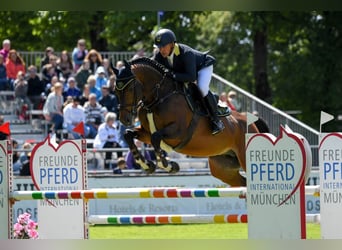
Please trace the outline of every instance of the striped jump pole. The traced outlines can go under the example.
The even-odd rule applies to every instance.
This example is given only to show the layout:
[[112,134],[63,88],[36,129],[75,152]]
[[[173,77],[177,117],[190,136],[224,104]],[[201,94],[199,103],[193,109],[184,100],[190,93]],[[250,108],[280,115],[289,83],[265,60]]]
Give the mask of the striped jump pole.
[[[13,200],[31,200],[54,199],[111,199],[134,198],[206,198],[229,197],[234,197],[245,198],[247,190],[243,187],[238,187],[236,188],[224,188],[212,189],[208,188],[204,189],[166,188],[127,188],[105,189],[75,190],[63,191],[59,190],[53,191],[14,191],[10,197]],[[306,186],[306,194],[309,195],[319,196],[319,186]]]
[[[88,224],[95,224],[127,225],[134,225],[157,224],[207,224],[230,223],[248,223],[248,215],[246,214],[193,214],[175,214],[171,215],[92,215],[88,217]],[[306,214],[306,221],[309,223],[320,223],[320,214]]]
[[174,214],[172,215],[92,215],[88,217],[88,223],[93,224],[109,224],[118,225],[125,224],[123,225],[148,224],[205,224],[228,223],[247,223],[247,214],[218,214],[214,215],[210,214],[204,214],[200,215],[196,214]]

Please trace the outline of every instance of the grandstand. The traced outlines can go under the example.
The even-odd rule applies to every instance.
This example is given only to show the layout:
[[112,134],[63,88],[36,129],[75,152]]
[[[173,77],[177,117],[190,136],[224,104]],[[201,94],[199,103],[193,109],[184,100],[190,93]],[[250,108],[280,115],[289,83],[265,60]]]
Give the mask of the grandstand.
[[[233,90],[237,92],[238,100],[241,107],[239,111],[244,112],[250,112],[257,111],[260,117],[262,117],[270,127],[270,132],[276,136],[279,134],[279,127],[286,124],[295,132],[302,134],[309,142],[312,148],[313,162],[313,167],[318,169],[318,131],[301,122],[289,114],[280,110],[261,100],[240,88],[236,85],[214,74],[211,87],[216,93]],[[14,91],[0,91],[0,105],[1,109],[0,114],[4,115],[4,120],[10,122],[12,137],[21,144],[28,140],[32,142],[41,142],[46,136],[48,131],[46,123],[40,117],[42,111],[36,110],[27,112],[29,119],[25,121],[19,119],[18,114],[18,104],[14,103]],[[44,52],[20,52],[20,53],[27,65],[36,65],[39,71],[40,60],[43,56]],[[201,168],[207,168],[206,159],[180,157],[181,164],[181,168],[191,168],[194,166]],[[104,58],[108,58],[114,62],[125,59],[128,60],[136,53],[132,52],[100,52]],[[95,158],[101,161],[101,152],[91,152],[89,158],[90,160]],[[93,162],[89,161],[89,167],[95,169],[102,168],[96,160],[92,160]]]

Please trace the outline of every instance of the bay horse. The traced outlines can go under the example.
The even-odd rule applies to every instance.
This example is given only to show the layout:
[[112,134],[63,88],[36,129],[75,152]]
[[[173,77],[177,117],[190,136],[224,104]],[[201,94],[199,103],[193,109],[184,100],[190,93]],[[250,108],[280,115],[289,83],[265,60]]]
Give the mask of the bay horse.
[[[247,131],[247,116],[231,110],[231,115],[220,117],[226,128],[217,135],[212,135],[211,130],[209,116],[202,112],[199,104],[194,100],[190,100],[189,93],[183,88],[186,84],[178,82],[168,77],[168,69],[162,65],[148,58],[142,57],[129,62],[125,61],[125,67],[119,70],[112,67],[117,76],[115,91],[119,104],[119,119],[126,126],[132,126],[137,115],[141,125],[125,131],[124,137],[137,163],[141,165],[147,172],[152,173],[155,169],[153,162],[146,160],[134,143],[134,138],[152,146],[156,154],[158,165],[170,172],[175,172],[180,169],[177,163],[167,161],[165,150],[173,150],[184,155],[208,158],[209,167],[212,175],[231,186],[246,186],[246,179],[240,173],[240,166],[246,172],[245,145],[245,135]],[[248,125],[249,133],[259,133],[255,124]]]

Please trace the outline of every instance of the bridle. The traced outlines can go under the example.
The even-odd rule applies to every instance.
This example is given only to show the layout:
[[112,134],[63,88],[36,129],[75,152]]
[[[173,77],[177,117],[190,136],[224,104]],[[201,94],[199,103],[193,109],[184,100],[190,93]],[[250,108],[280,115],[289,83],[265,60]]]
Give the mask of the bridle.
[[[117,91],[120,102],[118,105],[118,110],[120,111],[125,110],[129,112],[127,113],[132,113],[134,117],[135,116],[137,115],[137,111],[141,104],[141,100],[138,100],[137,93],[135,89],[137,83],[133,75],[132,77],[124,78],[120,79],[117,83],[115,88]],[[124,90],[130,86],[132,85],[133,84],[132,88],[133,90],[133,102],[131,103],[126,103],[125,95]],[[124,82],[125,80],[129,80],[125,83]]]

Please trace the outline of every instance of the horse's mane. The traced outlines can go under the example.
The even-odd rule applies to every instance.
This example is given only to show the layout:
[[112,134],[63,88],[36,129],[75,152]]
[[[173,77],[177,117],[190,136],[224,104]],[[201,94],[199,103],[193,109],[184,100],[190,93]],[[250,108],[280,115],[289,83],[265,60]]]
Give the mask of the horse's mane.
[[168,70],[165,66],[147,57],[141,57],[134,59],[131,61],[130,62],[131,65],[140,64],[149,66],[153,68],[159,72],[160,74],[164,75]]

